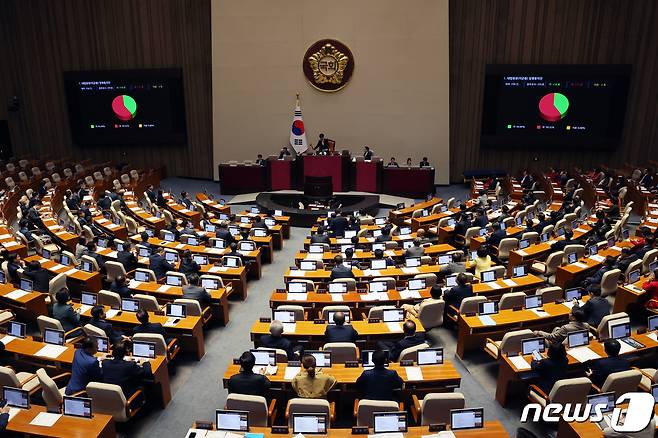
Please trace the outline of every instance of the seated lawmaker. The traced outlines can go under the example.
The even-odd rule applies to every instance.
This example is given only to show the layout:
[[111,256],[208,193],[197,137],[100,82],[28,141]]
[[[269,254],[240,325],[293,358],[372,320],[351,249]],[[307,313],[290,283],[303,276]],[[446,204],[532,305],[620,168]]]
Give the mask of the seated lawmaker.
[[395,157],[391,157],[389,163],[387,163],[386,167],[395,167],[399,168],[399,164],[396,161]]
[[102,383],[112,384],[120,386],[126,399],[129,399],[138,389],[143,379],[152,376],[151,366],[149,361],[145,361],[140,367],[136,362],[124,359],[127,353],[126,342],[120,342],[112,346],[112,358],[108,358],[102,361]]
[[317,231],[317,232],[310,237],[310,243],[323,243],[330,244],[330,239],[328,235],[326,233],[325,227],[323,226],[318,226]]
[[328,392],[333,388],[336,383],[336,379],[334,376],[322,373],[322,371],[316,369],[316,360],[314,356],[310,355],[305,355],[302,360],[302,365],[303,369],[292,379],[291,384],[298,397],[307,398],[326,398]]
[[402,389],[404,382],[395,370],[386,369],[387,354],[382,350],[378,350],[372,353],[372,361],[375,368],[368,370],[364,370],[357,380],[356,385],[358,390],[362,396],[361,399],[374,400],[386,400],[397,401],[398,397],[395,391]]
[[240,358],[240,372],[232,376],[228,381],[227,388],[229,394],[233,393],[266,397],[268,391],[271,385],[269,379],[263,375],[254,373],[253,368],[255,365],[255,355],[249,351],[245,351]]
[[559,240],[551,245],[551,252],[559,251],[563,251],[566,246],[578,243],[577,241],[573,240],[573,232],[569,229],[565,229],[564,238]]
[[457,285],[452,287],[450,290],[445,293],[444,298],[446,310],[450,305],[458,309],[459,309],[462,302],[465,298],[474,296],[472,285],[468,283],[468,278],[465,273],[460,273],[456,278]]
[[431,167],[431,166],[430,162],[429,162],[427,157],[423,157],[419,164],[419,167]]
[[167,272],[176,270],[175,266],[169,263],[164,256],[164,249],[161,247],[152,247],[152,253],[149,257],[149,268],[155,273],[156,279],[160,280],[165,277]]
[[54,303],[52,311],[53,318],[57,319],[61,324],[64,331],[68,332],[80,326],[80,316],[78,311],[74,310],[72,306],[69,304],[70,298],[68,290],[65,286],[55,294],[56,303]]
[[115,344],[121,341],[124,336],[119,332],[114,331],[112,324],[104,319],[105,318],[105,314],[103,306],[97,305],[92,308],[91,313],[92,317],[88,323],[98,328],[103,331],[108,338],[111,343]]
[[547,352],[547,359],[538,360],[532,360],[531,365],[532,370],[539,374],[536,384],[545,394],[549,394],[556,381],[567,378],[568,360],[565,347],[560,341],[559,343],[550,343]]
[[265,159],[264,161],[263,156],[262,154],[258,154],[257,157],[256,161],[255,159],[255,164],[261,166],[265,166],[266,164]]
[[317,152],[318,155],[325,155],[329,153],[329,146],[328,139],[326,139],[324,134],[320,132],[318,141],[316,145],[313,149]]
[[128,284],[128,280],[122,275],[117,276],[110,286],[110,292],[114,292],[119,294],[121,298],[131,298],[133,294],[131,290],[129,289]]
[[[604,316],[609,315],[611,310],[611,304],[607,299],[601,296],[601,287],[597,284],[592,284],[587,287],[587,291],[589,295],[589,299],[582,307],[582,309],[585,314],[587,323],[592,326],[597,328]],[[578,303],[573,306],[578,306]]]
[[463,260],[463,252],[456,252],[452,254],[452,261],[445,265],[441,267],[440,273],[444,275],[458,274],[459,273],[466,272],[466,264]]
[[424,333],[416,333],[416,326],[415,322],[411,320],[404,321],[403,328],[404,338],[395,342],[390,342],[378,341],[378,348],[382,350],[390,350],[389,358],[396,363],[399,359],[401,353],[404,349],[422,344],[426,341]]
[[534,336],[542,337],[548,341],[555,343],[562,343],[566,338],[569,333],[580,330],[588,330],[589,326],[587,323],[585,314],[581,308],[574,306],[571,311],[568,323],[554,328],[551,333],[539,330],[532,331]]
[[117,261],[123,265],[125,271],[128,273],[138,268],[138,261],[136,256],[132,251],[133,248],[131,242],[124,242],[122,246],[122,250],[117,252]]
[[406,161],[406,167],[413,167],[413,163],[411,157],[408,157]]
[[98,361],[95,356],[97,349],[97,343],[95,339],[88,337],[82,341],[81,346],[75,350],[71,370],[71,376],[65,391],[65,395],[71,395],[77,392],[85,390],[88,383],[92,381],[96,382],[100,382],[102,377],[100,366]]
[[189,278],[191,274],[199,274],[201,268],[193,258],[191,251],[187,249],[182,252],[181,260],[178,271],[184,274]]
[[342,255],[336,255],[334,258],[334,266],[331,271],[330,278],[332,280],[340,278],[355,278],[351,268],[343,264],[343,259]]
[[33,290],[46,293],[49,291],[49,283],[52,278],[50,272],[42,267],[40,262],[34,260],[27,263],[26,270],[22,273],[33,282]]
[[619,341],[615,339],[608,339],[604,341],[604,349],[608,357],[595,360],[590,362],[589,368],[586,372],[587,377],[589,377],[593,384],[601,388],[608,376],[613,373],[630,370],[631,366],[627,359],[619,356],[621,345]]
[[140,324],[135,326],[133,329],[133,334],[143,333],[152,334],[157,334],[162,335],[165,340],[167,340],[167,335],[161,323],[155,323],[149,322],[149,316],[148,312],[143,309],[139,309],[136,313],[136,317]]
[[375,242],[378,242],[376,243],[391,241],[392,239],[390,233],[391,233],[391,229],[388,225],[381,228],[381,234],[375,238]]
[[502,239],[506,238],[507,236],[506,230],[502,229],[500,221],[494,221],[492,225],[494,230],[491,234],[486,241],[486,244],[490,246],[498,247]]
[[414,305],[410,304],[403,304],[402,307],[408,315],[415,317],[419,317],[420,308],[423,303],[428,304],[441,300],[443,294],[441,285],[436,284],[430,288],[430,297],[423,300],[419,303]]
[[200,286],[200,276],[194,273],[188,276],[188,284],[182,287],[183,298],[196,300],[200,305],[202,309],[210,306],[211,302],[211,296],[204,287]]
[[389,257],[384,257],[384,251],[381,249],[377,249],[373,252],[374,256],[375,261],[376,260],[380,260],[384,259],[386,261],[386,265],[389,266],[393,267],[396,265],[395,264],[394,260]]
[[358,334],[354,328],[349,324],[345,326],[345,314],[341,311],[333,313],[333,319],[334,325],[328,324],[325,330],[325,340],[327,343],[336,342],[348,342],[355,343],[358,337]]
[[368,161],[372,160],[373,154],[373,152],[368,146],[364,146],[364,152],[363,157],[364,155],[364,160]]
[[421,240],[419,238],[415,238],[411,247],[410,247],[405,250],[404,257],[407,258],[420,257],[424,255],[424,248],[423,248]]
[[475,265],[475,269],[474,273],[475,277],[480,278],[480,273],[491,268],[494,264],[486,246],[482,245],[477,249],[476,253],[476,257],[473,261]]
[[271,322],[269,329],[270,333],[269,335],[261,335],[259,340],[262,347],[284,350],[288,356],[288,360],[293,360],[298,359],[301,351],[301,347],[293,346],[292,342],[286,338],[283,337],[284,326],[281,322],[276,320]]
[[287,146],[283,146],[279,153],[278,158],[280,160],[284,159],[286,156],[290,156],[291,154],[291,152],[289,151]]

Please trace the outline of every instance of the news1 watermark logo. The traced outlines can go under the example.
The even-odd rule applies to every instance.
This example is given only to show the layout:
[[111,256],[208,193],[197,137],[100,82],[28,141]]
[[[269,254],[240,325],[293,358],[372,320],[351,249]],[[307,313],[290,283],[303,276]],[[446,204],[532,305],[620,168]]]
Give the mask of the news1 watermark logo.
[[[655,402],[653,394],[633,392],[620,396],[616,401],[615,405],[628,404],[625,408],[617,407],[613,409],[610,421],[610,426],[615,432],[626,433],[639,432],[648,426],[654,414],[654,406]],[[604,416],[603,410],[606,406],[602,404],[593,405],[588,404],[552,403],[543,406],[537,403],[530,403],[524,407],[521,417],[521,423],[527,423],[531,412],[534,412],[530,421],[537,422],[541,419],[545,422],[552,423],[558,422],[562,419],[567,422],[583,422],[587,421],[596,422],[603,420]]]

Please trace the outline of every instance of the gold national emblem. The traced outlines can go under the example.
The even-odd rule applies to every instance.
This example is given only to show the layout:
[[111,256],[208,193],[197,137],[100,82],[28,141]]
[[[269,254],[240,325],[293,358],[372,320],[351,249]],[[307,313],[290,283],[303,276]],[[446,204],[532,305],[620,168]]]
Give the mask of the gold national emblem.
[[312,45],[307,51],[304,60],[303,70],[308,81],[316,88],[322,91],[332,92],[337,91],[344,87],[350,80],[354,67],[353,57],[351,51],[343,44],[335,40],[321,40]]

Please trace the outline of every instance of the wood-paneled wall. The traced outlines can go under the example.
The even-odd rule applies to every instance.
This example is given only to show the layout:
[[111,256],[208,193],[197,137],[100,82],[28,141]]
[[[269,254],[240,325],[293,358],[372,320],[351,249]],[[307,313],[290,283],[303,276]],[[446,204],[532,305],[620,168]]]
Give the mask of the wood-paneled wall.
[[[169,174],[208,178],[212,177],[212,145],[210,0],[3,0],[0,4],[0,82],[0,118],[9,118],[15,155],[29,154],[35,157],[75,157],[99,160],[127,161],[139,167],[166,165]],[[188,139],[187,146],[80,148],[72,146],[64,90],[63,71],[76,70],[139,68],[155,68],[159,67],[179,67],[183,69]],[[13,94],[21,98],[21,111],[8,114],[6,104]]]
[[[514,172],[524,167],[569,166],[590,166],[602,163],[617,167],[626,162],[641,164],[658,155],[658,1],[652,0],[454,0],[450,2],[450,112],[451,178],[457,182],[465,169],[492,167],[502,168]],[[618,149],[608,152],[585,150],[537,150],[515,149],[507,150],[481,149],[479,145],[485,64],[542,64],[633,64],[633,71],[622,143]]]

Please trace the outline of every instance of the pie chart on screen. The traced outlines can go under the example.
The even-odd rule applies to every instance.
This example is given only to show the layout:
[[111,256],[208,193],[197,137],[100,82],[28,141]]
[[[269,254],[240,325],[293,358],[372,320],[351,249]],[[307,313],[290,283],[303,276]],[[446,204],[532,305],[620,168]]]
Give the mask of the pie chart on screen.
[[542,97],[539,102],[539,108],[540,116],[545,120],[549,122],[555,122],[561,120],[566,114],[569,107],[569,101],[566,96],[560,93],[549,93]]
[[126,95],[119,95],[113,99],[112,104],[112,109],[114,113],[118,119],[124,121],[128,121],[134,118],[136,113],[137,107],[136,101],[130,96]]

